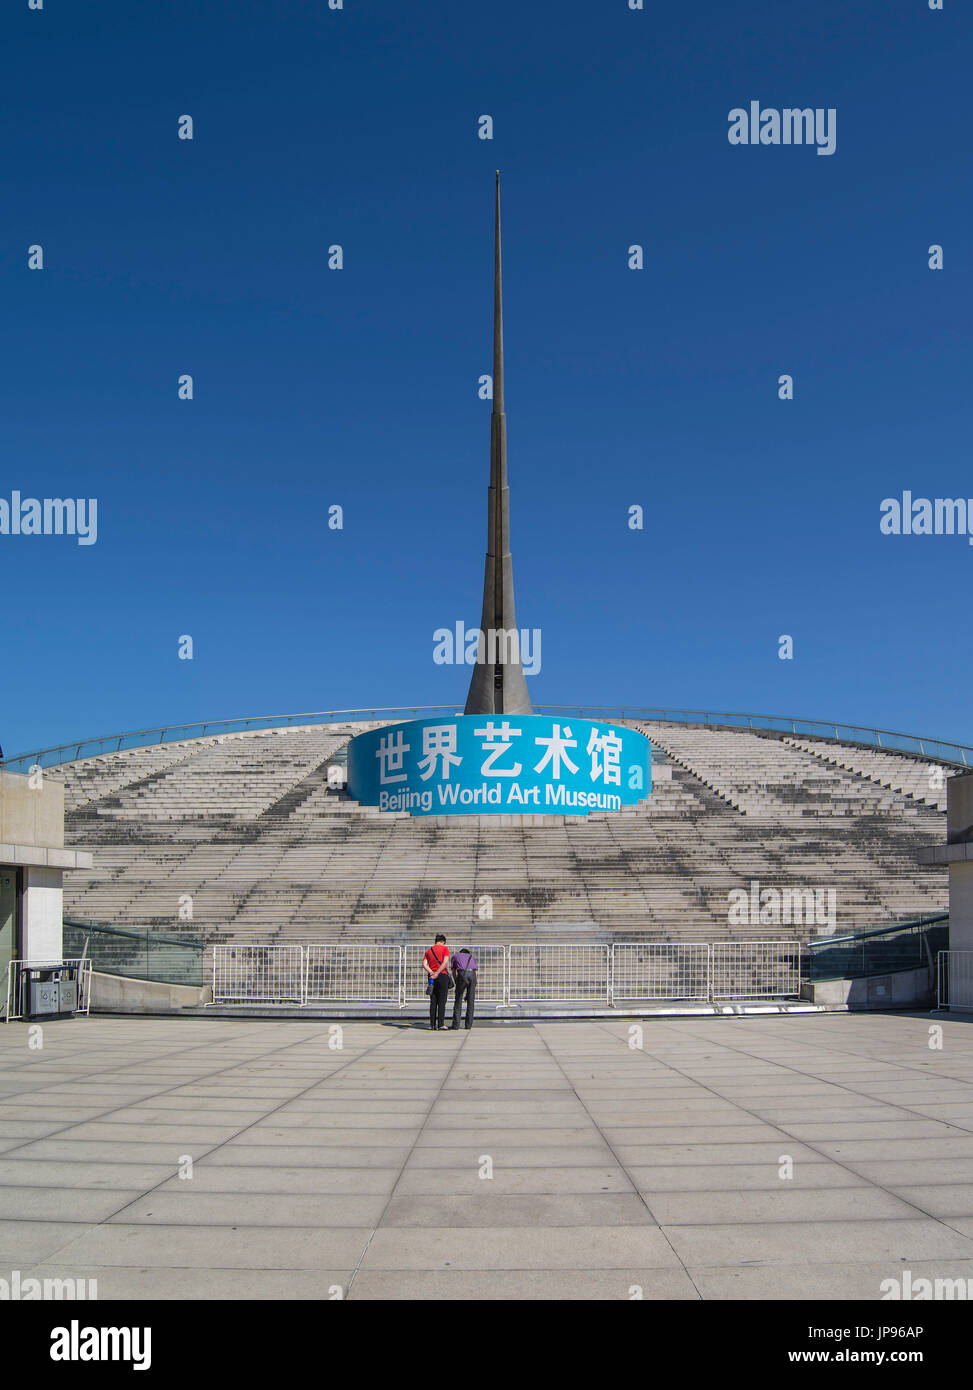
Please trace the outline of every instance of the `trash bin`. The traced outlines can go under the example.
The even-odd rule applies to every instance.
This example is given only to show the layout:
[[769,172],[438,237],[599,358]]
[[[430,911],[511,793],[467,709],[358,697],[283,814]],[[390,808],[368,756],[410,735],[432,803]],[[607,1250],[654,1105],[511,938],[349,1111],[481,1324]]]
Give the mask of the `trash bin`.
[[60,978],[50,971],[32,972],[29,984],[29,1012],[31,1016],[56,1014],[60,1012],[60,995],[61,989]]
[[27,1015],[31,1017],[70,1014],[77,1011],[79,988],[77,967],[68,965],[43,967],[26,967],[27,981]]

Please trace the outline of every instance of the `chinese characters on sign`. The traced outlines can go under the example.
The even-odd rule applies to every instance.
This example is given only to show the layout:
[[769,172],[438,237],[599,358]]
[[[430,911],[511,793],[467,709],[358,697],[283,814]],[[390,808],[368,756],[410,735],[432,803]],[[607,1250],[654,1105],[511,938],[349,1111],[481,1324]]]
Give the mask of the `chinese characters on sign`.
[[578,719],[553,719],[546,716],[480,716],[415,721],[370,731],[353,739],[349,746],[349,792],[354,799],[383,810],[430,814],[502,812],[584,814],[591,810],[615,810],[644,798],[650,792],[651,761],[648,741],[635,730]]

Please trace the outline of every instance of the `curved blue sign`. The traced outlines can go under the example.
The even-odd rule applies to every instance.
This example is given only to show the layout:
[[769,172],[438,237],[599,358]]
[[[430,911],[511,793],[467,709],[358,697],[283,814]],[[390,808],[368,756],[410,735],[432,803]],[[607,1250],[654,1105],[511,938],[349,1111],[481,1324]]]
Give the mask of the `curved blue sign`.
[[476,814],[587,814],[591,811],[614,811],[645,798],[651,790],[651,757],[649,740],[631,728],[575,718],[495,714],[416,720],[387,726],[357,735],[348,745],[348,790],[354,800],[387,811],[407,811],[413,815]]

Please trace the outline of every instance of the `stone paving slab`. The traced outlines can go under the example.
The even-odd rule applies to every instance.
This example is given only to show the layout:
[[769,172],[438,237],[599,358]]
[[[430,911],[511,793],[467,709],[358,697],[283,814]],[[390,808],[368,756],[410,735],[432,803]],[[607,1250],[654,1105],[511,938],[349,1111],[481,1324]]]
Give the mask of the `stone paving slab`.
[[438,1035],[404,1022],[346,1021],[341,1050],[329,1049],[329,1023],[320,1019],[92,1018],[48,1024],[43,1053],[30,1051],[20,1023],[0,1028],[0,1274],[97,1278],[101,1299],[632,1299],[761,1299],[881,1297],[880,1282],[910,1268],[913,1277],[973,1278],[973,1020],[942,1018],[944,1048],[930,1051],[927,1015],[796,1015],[728,1018],[691,1017],[643,1019],[642,1049],[630,1049],[628,1019],[548,1021]]
[[59,1262],[40,1264],[21,1273],[23,1277],[49,1278],[70,1275],[96,1280],[98,1300],[217,1300],[221,1301],[280,1300],[324,1301],[346,1296],[354,1274],[354,1267],[343,1269],[243,1269],[166,1267],[157,1265],[142,1268],[86,1264],[83,1273]]
[[65,1127],[65,1122],[60,1120],[54,1121],[37,1121],[29,1118],[19,1119],[8,1118],[0,1121],[0,1141],[41,1137],[57,1132]]
[[45,1260],[51,1257],[89,1228],[84,1223],[70,1222],[15,1220],[0,1221],[0,1261],[14,1268],[23,1268],[34,1261]]
[[[191,1183],[192,1195],[197,1200],[208,1194],[280,1194],[282,1190],[294,1195],[309,1194],[334,1195],[345,1193],[363,1196],[382,1194],[388,1199],[400,1179],[400,1167],[366,1168],[359,1166],[265,1166],[206,1163],[196,1166]],[[169,1192],[185,1194],[188,1184],[186,1179],[171,1175],[171,1169],[162,1175],[156,1188],[158,1195]]]
[[361,1269],[424,1270],[463,1269],[471,1270],[594,1269],[632,1265],[649,1268],[677,1268],[681,1263],[662,1231],[653,1225],[629,1226],[536,1226],[525,1229],[519,1226],[482,1228],[456,1226],[428,1229],[383,1227],[376,1231],[362,1262]]
[[[182,1142],[86,1141],[69,1138],[45,1139],[28,1143],[21,1141],[17,1148],[6,1152],[19,1158],[87,1162],[168,1164],[174,1166],[179,1156],[187,1153],[196,1159],[211,1148],[211,1144],[191,1140],[184,1131],[181,1136]],[[152,1136],[152,1128],[147,1127],[141,1132]]]
[[[716,1137],[714,1127],[703,1123],[680,1124],[668,1120],[665,1124],[649,1127],[604,1127],[603,1132],[608,1142],[619,1149],[650,1145],[704,1144]],[[778,1145],[784,1137],[774,1126],[751,1122],[724,1128],[723,1132],[735,1145],[768,1140]]]
[[[973,1279],[973,1261],[953,1258],[948,1260],[911,1260],[892,1269],[888,1262],[838,1263],[807,1265],[769,1263],[753,1266],[734,1264],[721,1267],[691,1267],[689,1272],[703,1299],[746,1300],[777,1300],[858,1299],[871,1301],[883,1299],[882,1282],[891,1278],[901,1279],[904,1268],[910,1269],[913,1280],[921,1278],[952,1278]],[[891,1307],[903,1312],[902,1302],[894,1302]],[[919,1313],[927,1305],[921,1302],[914,1312]],[[890,1316],[889,1323],[897,1321]]]
[[782,1133],[770,1142],[699,1142],[665,1143],[664,1132],[654,1140],[638,1145],[619,1143],[615,1146],[616,1155],[624,1165],[674,1165],[682,1163],[689,1165],[713,1163],[734,1164],[748,1163],[758,1167],[778,1166],[783,1154],[789,1156],[797,1163],[828,1162],[828,1156],[793,1141]]
[[913,1184],[966,1183],[973,1180],[973,1166],[967,1158],[955,1158],[939,1159],[932,1162],[924,1159],[844,1160],[844,1165],[867,1181],[894,1191],[904,1184]]
[[410,1147],[407,1143],[392,1147],[364,1147],[357,1144],[348,1144],[344,1146],[258,1143],[251,1142],[254,1132],[249,1130],[244,1137],[206,1154],[206,1164],[212,1167],[223,1165],[253,1167],[263,1170],[270,1164],[278,1164],[285,1168],[296,1166],[338,1171],[342,1168],[361,1172],[370,1169],[386,1169],[391,1165],[398,1172],[408,1156]]
[[[712,1192],[740,1195],[753,1191],[779,1192],[782,1186],[779,1163],[761,1165],[732,1163],[688,1164],[629,1166],[628,1172],[637,1189],[645,1193],[677,1192],[694,1194],[702,1198]],[[792,1177],[786,1180],[788,1188],[817,1189],[856,1187],[873,1191],[867,1179],[838,1164],[823,1162],[795,1164]]]
[[777,1190],[750,1191],[714,1190],[710,1192],[653,1190],[648,1184],[639,1189],[659,1225],[717,1226],[757,1222],[796,1223],[882,1218],[915,1218],[922,1214],[904,1198],[871,1188],[783,1188],[779,1181]]
[[402,1137],[402,1133],[414,1134],[422,1117],[415,1108],[410,1114],[388,1113],[378,1109],[371,1112],[353,1111],[336,1115],[315,1111],[277,1110],[270,1119],[260,1121],[261,1128],[269,1124],[276,1130],[313,1130],[318,1133],[338,1130],[342,1136],[364,1132],[373,1135],[378,1131],[387,1131],[395,1142]]
[[388,1203],[383,1219],[384,1226],[434,1228],[441,1225],[460,1228],[595,1226],[614,1227],[656,1224],[638,1193],[599,1193],[513,1194],[481,1190],[461,1195],[414,1195],[399,1193]]
[[59,1133],[66,1138],[69,1133],[73,1141],[102,1141],[109,1145],[141,1142],[143,1136],[150,1135],[155,1144],[167,1143],[176,1146],[185,1143],[194,1143],[198,1146],[207,1146],[223,1142],[237,1133],[240,1126],[218,1126],[189,1122],[180,1124],[166,1123],[113,1123],[108,1118],[105,1122],[76,1124],[69,1128],[63,1125],[59,1126]]
[[[495,1167],[489,1183],[491,1193],[498,1195],[517,1193],[547,1194],[556,1193],[632,1193],[633,1187],[625,1172],[615,1163],[599,1166],[554,1166],[511,1167],[505,1159],[499,1168]],[[396,1189],[397,1199],[409,1196],[440,1196],[445,1192],[464,1198],[482,1196],[484,1184],[477,1169],[468,1163],[442,1169],[411,1166],[401,1173]]]
[[902,1261],[950,1257],[973,1259],[973,1240],[933,1219],[909,1218],[804,1222],[797,1228],[793,1222],[727,1223],[664,1226],[667,1237],[687,1266],[757,1262],[802,1264],[829,1263],[840,1250],[847,1261],[889,1259],[891,1275]]
[[928,1161],[932,1167],[942,1159],[959,1157],[969,1160],[973,1168],[973,1133],[966,1133],[958,1129],[947,1135],[925,1138],[911,1138],[904,1136],[894,1139],[857,1140],[844,1138],[839,1135],[833,1140],[816,1140],[820,1150],[845,1162],[874,1159],[887,1158],[894,1154],[902,1158],[914,1158]]
[[130,1164],[119,1162],[96,1162],[43,1160],[22,1156],[8,1160],[0,1157],[0,1194],[11,1193],[18,1187],[63,1188],[74,1190],[113,1188],[119,1190],[131,1187],[140,1192],[166,1180],[173,1172],[174,1164]]
[[965,1183],[943,1183],[918,1186],[896,1186],[893,1190],[901,1199],[914,1205],[931,1215],[945,1219],[973,1216],[973,1186]]
[[560,1269],[471,1271],[451,1268],[448,1272],[365,1270],[358,1271],[350,1293],[352,1300],[485,1301],[547,1301],[631,1300],[638,1290],[644,1300],[700,1300],[700,1294],[687,1272],[681,1269],[640,1268],[625,1269],[571,1270]]
[[358,1192],[299,1194],[237,1191],[230,1194],[210,1191],[192,1191],[190,1182],[183,1180],[180,1189],[155,1192],[132,1201],[122,1209],[120,1202],[109,1220],[129,1224],[205,1227],[223,1226],[253,1228],[258,1227],[316,1227],[330,1232],[345,1227],[368,1227],[378,1224],[388,1203],[388,1195],[384,1193],[363,1195]]
[[96,1222],[105,1221],[126,1204],[139,1198],[141,1192],[134,1190],[77,1188],[63,1187],[52,1188],[19,1186],[15,1188],[0,1188],[0,1220],[28,1220],[40,1222]]
[[90,1264],[149,1267],[159,1264],[202,1269],[316,1269],[324,1266],[357,1267],[372,1232],[371,1228],[314,1229],[266,1226],[231,1228],[118,1224],[75,1228],[83,1231],[56,1252],[65,1265],[83,1269]]
[[312,1145],[319,1148],[346,1148],[352,1145],[373,1149],[384,1148],[400,1153],[407,1151],[415,1140],[418,1130],[417,1124],[406,1130],[397,1127],[393,1129],[357,1127],[342,1129],[305,1126],[279,1126],[275,1117],[268,1121],[263,1121],[246,1130],[242,1136],[249,1145],[263,1145],[284,1152],[287,1148]]
[[[599,1164],[612,1157],[607,1144],[596,1134],[588,1144],[582,1144],[548,1147],[543,1142],[524,1147],[520,1136],[514,1137],[495,1131],[488,1155],[508,1169],[526,1168],[555,1169],[583,1168]],[[432,1171],[453,1168],[462,1165],[470,1165],[472,1155],[478,1167],[484,1150],[480,1144],[468,1144],[464,1146],[417,1148],[409,1155],[408,1171],[426,1169]]]

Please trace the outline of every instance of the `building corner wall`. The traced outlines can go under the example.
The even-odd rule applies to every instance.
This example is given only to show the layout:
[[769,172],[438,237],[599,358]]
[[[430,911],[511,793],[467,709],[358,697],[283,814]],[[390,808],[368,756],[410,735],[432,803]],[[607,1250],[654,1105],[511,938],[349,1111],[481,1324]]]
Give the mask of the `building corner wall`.
[[[949,948],[956,951],[973,951],[973,860],[956,858],[949,861],[949,911],[950,917]],[[949,846],[969,845],[973,838],[973,773],[950,777],[947,786],[947,842]]]

